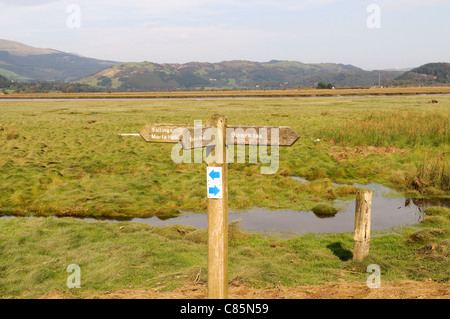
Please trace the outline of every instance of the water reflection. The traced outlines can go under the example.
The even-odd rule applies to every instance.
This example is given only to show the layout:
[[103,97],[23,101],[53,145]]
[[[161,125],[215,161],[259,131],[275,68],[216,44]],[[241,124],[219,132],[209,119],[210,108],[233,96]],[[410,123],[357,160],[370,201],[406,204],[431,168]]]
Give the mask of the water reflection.
[[412,199],[408,198],[406,199],[405,200],[405,207],[409,207],[410,204],[411,206],[411,201],[419,210],[419,211],[423,212],[426,208],[434,206],[449,207],[450,207],[450,198],[428,198]]

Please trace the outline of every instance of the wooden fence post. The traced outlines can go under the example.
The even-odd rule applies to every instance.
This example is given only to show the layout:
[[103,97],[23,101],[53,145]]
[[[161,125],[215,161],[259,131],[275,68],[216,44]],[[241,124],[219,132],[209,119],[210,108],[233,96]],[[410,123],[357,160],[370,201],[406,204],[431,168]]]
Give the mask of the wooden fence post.
[[354,245],[353,260],[358,261],[362,261],[369,253],[370,241],[371,215],[372,195],[372,191],[368,190],[361,190],[363,191],[358,191],[356,195],[355,220]]
[[208,167],[217,167],[221,168],[221,174],[222,182],[221,186],[222,198],[207,198],[208,230],[208,299],[228,299],[228,208],[227,169],[228,165],[226,159],[226,136],[227,118],[221,115],[214,115],[206,120],[206,125],[217,129],[215,138],[216,138],[215,150],[209,154],[207,159]]

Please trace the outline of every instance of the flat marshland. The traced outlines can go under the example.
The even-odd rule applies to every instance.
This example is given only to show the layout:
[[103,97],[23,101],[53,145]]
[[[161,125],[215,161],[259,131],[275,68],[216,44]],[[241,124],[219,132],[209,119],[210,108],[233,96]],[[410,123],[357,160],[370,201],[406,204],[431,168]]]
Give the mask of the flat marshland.
[[[387,97],[227,99],[213,100],[94,100],[0,101],[0,163],[0,214],[21,216],[104,217],[158,216],[162,218],[179,215],[183,211],[206,212],[206,163],[173,163],[170,156],[173,144],[147,143],[140,137],[118,137],[117,133],[138,133],[146,123],[169,123],[194,124],[194,120],[203,120],[216,113],[227,115],[229,125],[291,126],[301,137],[292,147],[280,147],[280,162],[277,174],[262,175],[259,168],[268,164],[229,163],[229,206],[233,211],[257,206],[272,209],[311,210],[319,205],[332,205],[334,200],[353,198],[357,189],[353,186],[338,186],[332,182],[343,184],[376,182],[391,187],[412,197],[450,198],[450,96],[437,96],[438,103],[429,103],[430,96]],[[155,227],[139,224],[94,222],[39,217],[0,219],[0,297],[37,297],[56,289],[74,297],[86,297],[129,287],[154,288],[169,290],[187,283],[206,281],[206,231],[185,226]],[[351,234],[311,234],[285,239],[258,234],[246,234],[235,224],[230,231],[230,279],[257,287],[290,286],[322,283],[341,279],[365,282],[367,264],[380,264],[383,280],[432,280],[440,283],[449,281],[448,257],[449,219],[448,208],[427,210],[429,215],[419,225],[377,233],[372,240],[370,257],[363,263],[352,262],[351,257],[353,239]],[[77,263],[83,270],[82,289],[71,290],[66,287],[66,266]],[[311,183],[298,183],[292,176],[305,177]]]
[[59,98],[74,99],[82,99],[97,98],[101,99],[144,98],[212,98],[253,97],[273,98],[282,97],[309,97],[332,96],[362,96],[407,95],[434,94],[450,94],[450,86],[438,86],[436,87],[403,87],[381,88],[339,89],[322,89],[318,90],[314,88],[291,89],[271,90],[226,90],[228,89],[220,90],[186,91],[157,92],[109,92],[87,93],[18,93],[0,94],[0,99],[55,99]]

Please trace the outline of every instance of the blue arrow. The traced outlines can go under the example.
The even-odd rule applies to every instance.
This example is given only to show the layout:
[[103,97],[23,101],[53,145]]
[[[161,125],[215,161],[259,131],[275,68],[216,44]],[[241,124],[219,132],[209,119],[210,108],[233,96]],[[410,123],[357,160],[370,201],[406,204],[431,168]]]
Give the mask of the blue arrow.
[[220,173],[219,171],[211,170],[211,172],[209,174],[210,178],[214,180],[216,178],[220,178]]
[[209,187],[209,194],[213,194],[215,196],[221,191],[219,190],[221,189],[217,188],[217,186],[213,186],[215,187]]

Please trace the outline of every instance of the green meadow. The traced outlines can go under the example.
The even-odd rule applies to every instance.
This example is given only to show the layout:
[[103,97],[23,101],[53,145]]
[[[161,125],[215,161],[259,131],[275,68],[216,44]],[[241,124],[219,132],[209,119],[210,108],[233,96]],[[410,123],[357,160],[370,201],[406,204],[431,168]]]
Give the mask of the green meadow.
[[[38,298],[49,292],[58,291],[71,298],[89,298],[100,296],[122,289],[144,289],[153,288],[159,291],[170,291],[175,288],[194,283],[207,284],[207,230],[180,225],[160,227],[132,223],[86,222],[67,218],[31,218],[0,219],[0,298]],[[345,280],[365,283],[368,277],[367,266],[374,263],[380,266],[382,283],[400,280],[431,281],[444,284],[450,280],[450,271],[448,265],[448,249],[450,238],[450,208],[432,208],[427,211],[428,217],[416,227],[398,228],[372,234],[369,256],[362,262],[352,261],[353,237],[351,233],[333,234],[309,234],[287,239],[243,232],[237,223],[229,226],[229,281],[242,283],[257,288],[273,288],[279,286],[292,286],[320,284]],[[81,289],[69,289],[66,285],[69,274],[66,270],[70,264],[77,264],[81,270]]]
[[[231,209],[242,209],[257,206],[277,209],[310,210],[318,204],[326,204],[337,198],[353,196],[355,190],[350,187],[333,187],[330,182],[351,183],[377,182],[404,192],[411,197],[449,197],[450,183],[450,97],[439,96],[440,104],[427,104],[429,97],[319,98],[192,100],[126,100],[112,101],[98,100],[76,101],[0,101],[0,124],[6,129],[0,133],[0,215],[115,216],[162,216],[175,215],[184,210],[206,212],[206,192],[205,163],[174,163],[171,159],[173,144],[147,143],[139,137],[118,137],[117,133],[138,133],[146,123],[180,123],[193,124],[195,120],[203,120],[216,113],[227,115],[230,125],[252,125],[291,126],[299,133],[300,139],[291,147],[280,147],[280,160],[278,174],[261,175],[261,167],[269,164],[233,163],[229,164],[229,205]],[[392,147],[406,151],[400,153],[354,152],[363,147],[376,149]],[[300,176],[314,182],[304,186],[288,176]],[[344,159],[336,159],[335,153],[344,154]]]
[[[301,137],[292,147],[280,147],[279,171],[274,175],[261,175],[260,168],[268,164],[229,163],[229,208],[235,210],[257,206],[272,209],[315,210],[322,207],[331,212],[334,199],[353,198],[357,189],[352,186],[334,186],[331,182],[343,184],[377,182],[393,188],[410,197],[450,197],[450,96],[438,96],[439,104],[428,104],[429,96],[403,97],[305,98],[192,100],[136,100],[0,101],[0,124],[5,128],[0,133],[0,215],[35,216],[31,218],[0,219],[0,298],[36,298],[56,289],[71,297],[82,298],[131,287],[170,290],[188,283],[206,283],[207,255],[206,230],[181,225],[160,227],[131,223],[90,222],[77,220],[70,217],[91,217],[176,216],[185,210],[206,213],[206,163],[172,163],[171,154],[173,144],[147,143],[140,137],[118,137],[117,133],[138,133],[146,123],[170,123],[191,124],[217,113],[227,116],[229,125],[292,126]],[[447,283],[450,278],[448,263],[448,243],[450,236],[450,208],[429,208],[423,221],[416,225],[372,233],[370,256],[363,262],[352,262],[353,234],[308,234],[290,238],[244,233],[237,223],[229,226],[229,279],[242,281],[255,287],[292,286],[346,280],[365,282],[367,264],[379,264],[383,280],[430,280]],[[82,289],[67,289],[68,264],[78,264],[82,270]],[[306,177],[311,183],[299,183],[289,176]],[[54,215],[64,218],[43,217]]]

